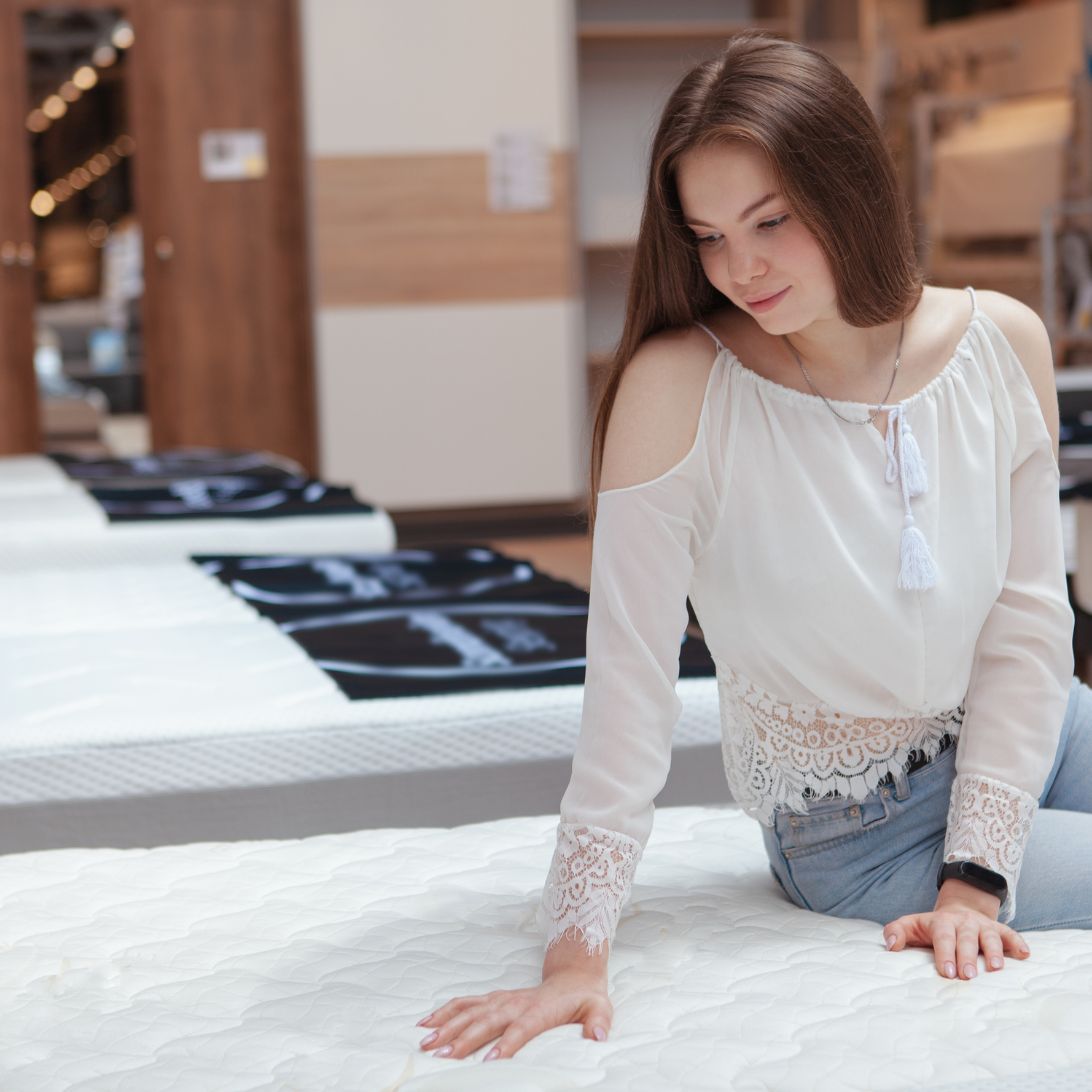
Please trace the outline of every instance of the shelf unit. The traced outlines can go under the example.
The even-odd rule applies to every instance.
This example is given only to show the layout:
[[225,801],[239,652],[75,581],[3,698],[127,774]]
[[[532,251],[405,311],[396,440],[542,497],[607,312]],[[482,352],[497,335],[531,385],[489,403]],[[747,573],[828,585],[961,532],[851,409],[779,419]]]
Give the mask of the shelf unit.
[[580,23],[577,30],[578,39],[583,42],[669,41],[682,41],[706,39],[721,40],[746,27],[760,27],[774,33],[790,35],[793,26],[788,19],[722,20],[705,21],[667,20],[625,21],[620,20],[588,21]]
[[861,40],[874,21],[869,17],[873,0],[679,0],[667,6],[660,0],[575,0],[575,21],[579,144],[576,168],[578,203],[578,243],[585,311],[585,353],[592,406],[621,331],[627,285],[644,192],[649,147],[662,104],[680,77],[696,63],[716,55],[730,35],[746,27],[756,27],[822,48],[854,78],[868,98],[870,89],[864,84],[868,51]]

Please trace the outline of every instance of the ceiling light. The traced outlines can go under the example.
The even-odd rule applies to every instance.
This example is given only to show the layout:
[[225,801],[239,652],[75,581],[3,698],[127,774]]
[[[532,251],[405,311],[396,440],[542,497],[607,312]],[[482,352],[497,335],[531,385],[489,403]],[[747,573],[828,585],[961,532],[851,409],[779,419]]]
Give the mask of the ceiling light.
[[44,114],[51,120],[56,120],[64,116],[67,111],[67,105],[59,95],[50,95],[43,103],[41,108]]
[[83,65],[76,70],[72,76],[72,82],[79,88],[84,91],[89,90],[97,84],[98,80],[98,75],[94,68],[90,65]]
[[111,35],[111,40],[114,46],[121,50],[127,49],[132,45],[135,40],[135,36],[132,26],[126,21],[122,20],[115,25]]
[[31,197],[30,206],[32,213],[43,218],[51,214],[56,207],[56,203],[51,195],[43,190],[39,190]]

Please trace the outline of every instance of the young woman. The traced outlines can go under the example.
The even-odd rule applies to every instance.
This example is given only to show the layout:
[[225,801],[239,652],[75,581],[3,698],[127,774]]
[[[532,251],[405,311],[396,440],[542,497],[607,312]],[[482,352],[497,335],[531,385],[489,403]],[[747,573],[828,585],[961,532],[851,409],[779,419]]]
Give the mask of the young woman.
[[680,642],[690,597],[717,665],[727,778],[735,800],[762,823],[772,874],[801,908],[880,922],[888,948],[932,947],[939,974],[965,979],[1029,953],[1021,930],[1092,926],[1092,696],[1072,678],[1072,616],[1066,592],[1058,497],[1057,406],[1049,341],[1035,312],[1000,293],[922,286],[905,202],[878,126],[851,81],[817,51],[750,32],[684,77],[665,108],[655,141],[622,341],[597,415],[592,464],[594,538],[584,719],[540,913],[548,942],[541,986],[453,1000],[425,1019],[425,1049],[458,1059],[498,1038],[487,1058],[508,1057],[545,1028],[579,1021],[586,1037],[605,1038],[611,1024],[606,957],[668,770]]

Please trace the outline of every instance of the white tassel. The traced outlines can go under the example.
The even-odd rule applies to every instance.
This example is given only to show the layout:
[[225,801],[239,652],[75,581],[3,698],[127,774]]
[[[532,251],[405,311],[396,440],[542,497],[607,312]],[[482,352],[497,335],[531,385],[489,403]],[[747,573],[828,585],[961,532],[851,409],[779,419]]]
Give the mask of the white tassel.
[[920,449],[905,417],[900,421],[901,472],[905,479],[907,490],[910,497],[918,496],[928,491],[928,476]]
[[914,524],[913,515],[907,514],[904,523],[901,541],[901,564],[897,587],[906,590],[924,590],[935,586],[937,574],[936,565],[924,535]]

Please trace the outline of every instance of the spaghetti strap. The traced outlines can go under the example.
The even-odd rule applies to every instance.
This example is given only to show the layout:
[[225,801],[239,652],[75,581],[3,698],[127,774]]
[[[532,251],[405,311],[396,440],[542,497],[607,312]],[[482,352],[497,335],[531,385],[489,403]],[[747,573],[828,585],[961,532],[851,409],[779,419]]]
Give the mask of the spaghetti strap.
[[714,342],[718,350],[719,351],[723,351],[725,347],[714,332],[701,322],[696,322],[695,325],[707,333]]
[[972,318],[978,309],[975,291],[973,287],[968,285],[969,286],[965,286],[966,291],[970,294],[972,309]]

